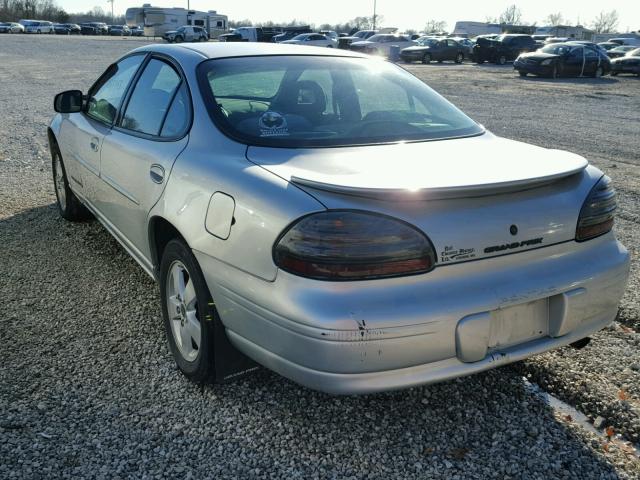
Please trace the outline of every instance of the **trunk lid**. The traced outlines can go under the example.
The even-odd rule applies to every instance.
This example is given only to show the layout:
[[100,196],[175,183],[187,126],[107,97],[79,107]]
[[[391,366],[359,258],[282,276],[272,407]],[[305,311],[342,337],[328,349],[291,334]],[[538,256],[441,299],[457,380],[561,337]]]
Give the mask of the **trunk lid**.
[[378,146],[314,149],[292,149],[249,147],[247,154],[248,159],[277,175],[296,184],[332,192],[372,198],[415,200],[419,198],[430,199],[482,196],[529,188],[577,173],[588,165],[583,157],[567,152],[548,149],[497,137],[489,133],[480,136],[462,139]]
[[425,142],[399,145],[314,149],[291,149],[248,147],[247,159],[306,190],[329,209],[359,209],[390,215],[412,224],[424,231],[434,244],[439,264],[457,263],[538,248],[574,239],[577,220],[583,201],[600,175],[583,157],[566,152],[546,149],[496,137],[488,133],[478,137],[446,141]]

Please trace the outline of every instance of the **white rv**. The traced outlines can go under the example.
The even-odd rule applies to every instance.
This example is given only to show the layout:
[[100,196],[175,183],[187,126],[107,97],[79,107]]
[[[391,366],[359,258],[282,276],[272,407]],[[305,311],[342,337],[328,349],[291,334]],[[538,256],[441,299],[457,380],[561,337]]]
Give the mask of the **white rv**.
[[218,14],[215,10],[206,12],[193,10],[189,10],[182,8],[168,8],[154,7],[149,4],[145,4],[141,7],[133,7],[126,10],[125,17],[128,26],[132,27],[141,25],[144,29],[144,35],[151,37],[162,37],[167,31],[174,30],[182,26],[188,25],[204,27],[207,31],[210,38],[215,38],[227,31],[228,26],[227,24],[228,20],[227,16]]
[[457,21],[454,30],[451,35],[456,37],[473,38],[479,35],[498,34],[502,34],[502,29],[500,24],[469,21]]
[[534,33],[536,35],[545,35],[551,37],[556,37],[567,38],[577,40],[585,40],[589,41],[592,40],[594,32],[593,31],[582,26],[578,25],[579,26],[545,26],[537,27]]

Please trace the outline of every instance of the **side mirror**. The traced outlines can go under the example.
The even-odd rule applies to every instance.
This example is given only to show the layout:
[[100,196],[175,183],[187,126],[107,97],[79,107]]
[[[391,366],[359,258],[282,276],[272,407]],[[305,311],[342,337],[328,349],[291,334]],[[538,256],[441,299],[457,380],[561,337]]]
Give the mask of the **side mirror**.
[[59,113],[74,113],[82,111],[83,107],[83,93],[79,90],[69,90],[56,95],[54,101],[54,110]]

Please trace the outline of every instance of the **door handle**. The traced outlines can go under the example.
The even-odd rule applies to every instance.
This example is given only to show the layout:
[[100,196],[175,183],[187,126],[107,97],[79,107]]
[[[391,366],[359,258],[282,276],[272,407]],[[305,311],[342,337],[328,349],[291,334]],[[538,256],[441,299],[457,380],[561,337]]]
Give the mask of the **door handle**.
[[160,184],[163,182],[164,178],[165,172],[163,167],[157,164],[155,164],[150,167],[150,176],[151,180],[155,183]]
[[99,148],[99,139],[96,137],[95,137],[91,139],[90,145],[91,149],[95,152],[98,152]]

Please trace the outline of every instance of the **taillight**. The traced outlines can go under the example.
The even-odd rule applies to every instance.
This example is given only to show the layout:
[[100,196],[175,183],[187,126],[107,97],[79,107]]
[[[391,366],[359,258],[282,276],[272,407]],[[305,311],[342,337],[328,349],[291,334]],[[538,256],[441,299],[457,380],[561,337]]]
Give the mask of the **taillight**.
[[337,210],[313,214],[303,217],[286,230],[275,245],[273,254],[276,265],[280,268],[294,274],[310,278],[325,280],[358,280],[401,276],[428,272],[435,267],[436,256],[431,242],[421,231],[402,221],[385,216],[375,214],[344,210]]
[[581,241],[588,240],[609,232],[612,228],[614,223],[614,215],[617,208],[616,193],[611,183],[611,179],[607,176],[603,176],[591,190],[581,209],[576,231],[576,240]]

